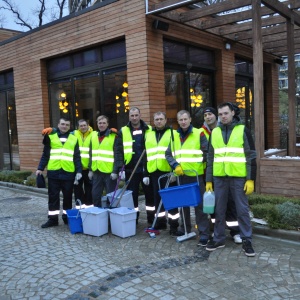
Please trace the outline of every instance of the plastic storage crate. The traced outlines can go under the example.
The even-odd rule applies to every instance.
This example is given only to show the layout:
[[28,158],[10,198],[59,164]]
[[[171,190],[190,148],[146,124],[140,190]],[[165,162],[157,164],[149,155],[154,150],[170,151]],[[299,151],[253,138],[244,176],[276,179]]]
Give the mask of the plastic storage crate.
[[82,219],[83,229],[83,233],[86,234],[94,236],[100,236],[108,233],[108,210],[106,209],[95,207],[91,207],[84,209],[80,210],[81,215]]
[[[120,201],[120,203],[119,200],[122,193],[122,189],[119,189],[115,192],[112,192],[106,195],[110,204],[111,204],[111,207],[116,207],[117,204],[119,201],[118,208],[119,207],[135,208],[134,207],[134,205],[132,195],[132,191],[128,190],[125,191]],[[111,199],[113,198],[113,194],[115,199]],[[113,200],[113,203],[111,203],[112,201]],[[114,194],[115,193],[115,196]]]
[[175,208],[181,207],[198,206],[199,204],[202,200],[202,198],[200,190],[198,183],[193,183],[189,184],[184,185],[171,187],[159,190],[159,193],[162,199],[164,206],[165,210],[169,210]]
[[110,218],[111,230],[112,234],[116,235],[123,238],[135,235],[136,233],[136,224],[137,212],[136,210],[125,207],[119,207],[117,208],[109,209]]

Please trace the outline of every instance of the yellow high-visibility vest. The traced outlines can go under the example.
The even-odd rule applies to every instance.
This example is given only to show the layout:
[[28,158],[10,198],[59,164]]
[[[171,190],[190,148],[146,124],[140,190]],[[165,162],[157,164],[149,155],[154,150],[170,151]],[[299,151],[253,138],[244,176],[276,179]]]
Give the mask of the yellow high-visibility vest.
[[49,170],[56,170],[63,169],[64,171],[71,172],[75,172],[75,165],[73,160],[74,152],[75,147],[77,143],[77,138],[72,134],[70,134],[64,144],[63,145],[57,133],[54,134],[50,134],[49,136],[51,149],[50,150],[50,156],[47,168]]
[[214,149],[213,176],[218,176],[246,177],[247,173],[246,166],[246,159],[244,151],[244,142],[243,138],[245,125],[236,125],[233,129],[228,142],[227,145],[225,145],[220,127],[215,128],[212,132],[211,143]]

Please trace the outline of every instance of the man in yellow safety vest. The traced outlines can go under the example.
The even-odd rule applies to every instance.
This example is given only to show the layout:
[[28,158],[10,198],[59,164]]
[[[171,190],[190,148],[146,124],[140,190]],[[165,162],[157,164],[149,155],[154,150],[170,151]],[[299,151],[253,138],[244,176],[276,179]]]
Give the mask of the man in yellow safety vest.
[[220,123],[212,132],[209,144],[206,177],[206,191],[215,191],[215,213],[216,221],[214,227],[214,237],[207,245],[206,250],[211,251],[225,247],[225,238],[226,240],[225,229],[226,223],[225,219],[227,207],[228,196],[230,192],[235,203],[237,212],[237,217],[240,229],[240,233],[242,240],[242,248],[247,256],[251,257],[255,256],[255,252],[252,246],[252,228],[249,213],[249,206],[247,196],[254,191],[254,182],[256,175],[256,154],[254,142],[250,131],[242,123],[240,118],[236,116],[232,103],[228,102],[224,102],[218,106],[218,114]]
[[62,191],[63,197],[63,209],[62,218],[65,224],[68,224],[66,210],[71,209],[72,207],[73,184],[79,181],[82,176],[82,170],[80,154],[77,138],[70,131],[70,121],[65,118],[60,118],[56,132],[49,135],[45,135],[43,141],[44,147],[43,152],[36,174],[37,176],[42,173],[47,165],[48,189],[48,221],[41,226],[43,228],[58,226],[58,219],[60,212],[60,191]]
[[[181,175],[180,180],[180,184],[187,184],[196,182],[198,177],[200,187],[200,191],[203,196],[204,192],[204,183],[203,179],[204,169],[204,165],[208,144],[203,129],[194,128],[191,124],[191,117],[189,112],[185,110],[182,110],[177,113],[177,120],[180,127],[177,131],[174,131],[174,141],[168,148],[166,152],[166,159],[176,174]],[[196,222],[200,237],[198,245],[205,247],[207,245],[209,237],[209,224],[208,215],[203,212],[203,203],[201,202],[195,209]],[[186,229],[188,233],[192,230],[190,215],[190,207],[183,207],[184,218],[186,221]],[[185,231],[182,227],[180,231]]]

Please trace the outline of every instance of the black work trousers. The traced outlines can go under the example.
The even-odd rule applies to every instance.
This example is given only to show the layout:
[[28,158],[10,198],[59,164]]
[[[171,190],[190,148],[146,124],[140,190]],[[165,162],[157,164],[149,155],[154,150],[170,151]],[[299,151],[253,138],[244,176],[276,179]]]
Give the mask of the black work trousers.
[[[140,184],[141,184],[145,197],[146,206],[150,206],[148,207],[154,206],[153,193],[151,183],[148,186],[143,183],[143,179],[144,177],[143,173],[134,173],[128,186],[127,189],[132,191],[132,195],[135,209],[137,210],[137,220],[139,217],[139,211],[138,204],[139,190]],[[153,220],[154,211],[147,211],[147,220],[151,219]],[[126,182],[130,177],[133,171],[129,172],[128,173],[125,169]]]
[[55,219],[57,220],[59,215],[60,207],[60,191],[62,191],[63,197],[63,210],[62,219],[66,220],[67,219],[66,210],[71,209],[72,209],[72,200],[73,188],[74,180],[65,180],[48,178],[48,218]]
[[80,200],[82,205],[88,205],[88,206],[93,204],[92,197],[92,182],[89,178],[88,176],[89,170],[83,170],[82,173],[82,177],[79,181],[78,185],[74,185],[74,191],[75,201],[79,199]]

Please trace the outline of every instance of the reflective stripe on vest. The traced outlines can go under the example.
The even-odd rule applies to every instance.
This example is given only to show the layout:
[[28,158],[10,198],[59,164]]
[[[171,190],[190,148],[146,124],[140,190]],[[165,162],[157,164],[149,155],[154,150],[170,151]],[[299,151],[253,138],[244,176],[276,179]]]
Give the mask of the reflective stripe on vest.
[[[50,170],[57,170],[62,169],[67,172],[75,172],[75,167],[73,159],[74,154],[74,150],[77,143],[77,139],[74,135],[70,134],[67,139],[65,138],[60,139],[56,133],[49,135],[50,143],[50,155],[48,164],[47,169]],[[66,141],[63,145],[61,140]]]
[[74,134],[77,138],[78,140],[80,153],[82,166],[85,170],[86,169],[88,168],[89,160],[89,148],[92,136],[94,133],[95,132],[91,132],[86,136],[85,140],[82,139],[82,135],[80,131],[79,130],[75,130]]
[[171,168],[167,161],[165,157],[165,152],[167,148],[170,143],[171,136],[171,132],[170,130],[166,130],[158,143],[157,144],[156,136],[156,132],[151,130],[152,131],[147,131],[145,136],[146,138],[145,144],[147,156],[147,169],[149,173],[153,173],[157,170],[165,172],[170,172]]
[[[172,145],[172,149],[173,155],[176,160],[181,166],[185,170],[195,170],[198,175],[202,175],[204,172],[203,157],[203,153],[201,149],[200,140],[200,135],[203,130],[199,129],[193,128],[193,130],[188,136],[182,145],[181,142],[179,133],[176,131],[174,131],[174,145]],[[187,176],[196,176],[195,172],[188,172]],[[175,151],[173,150],[175,146]]]
[[212,133],[211,143],[214,148],[214,152],[213,173],[214,176],[225,176],[242,177],[246,177],[247,173],[246,168],[246,159],[244,151],[244,143],[243,138],[245,125],[238,125],[233,128],[227,145],[225,145],[220,127],[215,128]]
[[98,134],[93,134],[91,139],[92,145],[92,161],[91,168],[92,166],[92,171],[94,171],[98,170],[104,173],[112,173],[113,169],[114,159],[114,153],[113,149],[116,135],[115,133],[110,133],[109,135],[104,137],[101,143],[99,143],[99,141]]
[[133,144],[134,140],[132,138],[131,132],[129,127],[127,126],[125,126],[121,128],[123,140],[124,155],[124,159],[126,166],[131,161],[133,153]]

